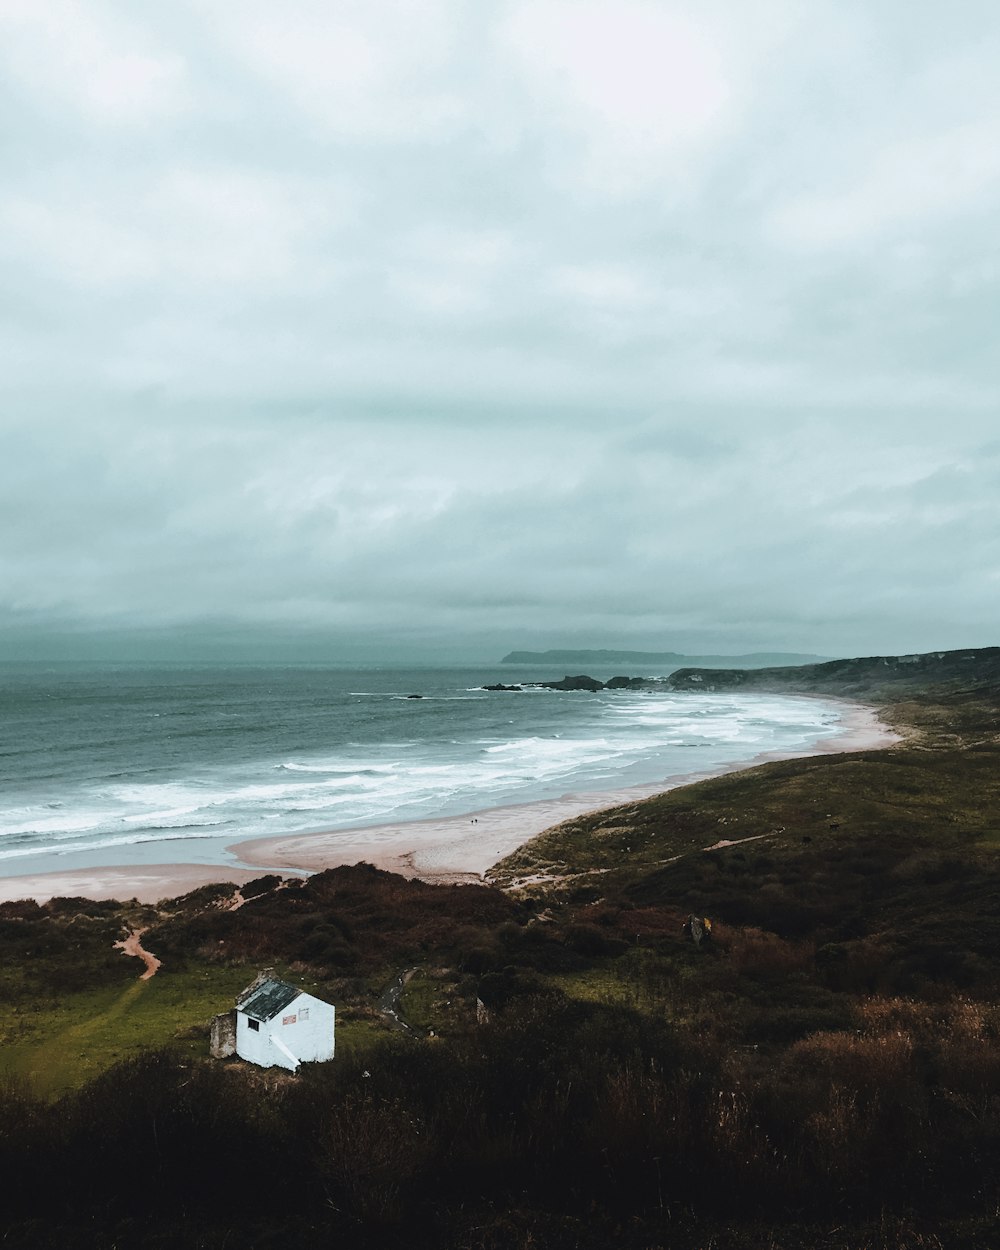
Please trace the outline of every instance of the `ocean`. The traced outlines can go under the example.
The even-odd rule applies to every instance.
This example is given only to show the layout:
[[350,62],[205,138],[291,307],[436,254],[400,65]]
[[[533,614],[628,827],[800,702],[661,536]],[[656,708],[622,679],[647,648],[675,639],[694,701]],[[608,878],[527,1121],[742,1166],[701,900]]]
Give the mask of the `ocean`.
[[540,690],[486,693],[484,683],[558,678],[563,674],[494,666],[478,668],[182,666],[0,664],[0,876],[70,868],[159,862],[213,864],[235,863],[226,847],[243,838],[340,829],[476,812],[502,805],[644,785],[711,773],[769,752],[798,753],[838,733],[841,705],[817,699],[773,695],[672,693],[666,690],[587,693]]

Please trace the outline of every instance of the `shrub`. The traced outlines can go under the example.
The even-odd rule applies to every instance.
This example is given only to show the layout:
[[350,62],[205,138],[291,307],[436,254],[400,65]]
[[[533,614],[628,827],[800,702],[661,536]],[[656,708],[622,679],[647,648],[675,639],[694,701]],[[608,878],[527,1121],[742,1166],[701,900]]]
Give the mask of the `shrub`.
[[566,927],[564,939],[567,947],[580,955],[594,957],[619,955],[629,948],[627,942],[594,924],[578,923]]
[[713,941],[726,951],[730,965],[738,974],[767,979],[785,979],[813,970],[815,949],[811,942],[795,942],[784,940],[774,933],[751,927],[739,929],[717,926],[719,933],[713,928]]

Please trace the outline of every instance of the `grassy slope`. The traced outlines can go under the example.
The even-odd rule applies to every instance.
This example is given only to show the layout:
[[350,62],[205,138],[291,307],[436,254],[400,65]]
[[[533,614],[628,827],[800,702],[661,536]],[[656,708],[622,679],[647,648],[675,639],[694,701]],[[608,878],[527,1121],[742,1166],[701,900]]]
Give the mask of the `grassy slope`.
[[[206,1057],[210,1017],[231,1007],[235,996],[264,966],[338,1005],[337,1053],[367,1051],[389,1030],[374,1004],[400,968],[429,959],[428,968],[409,985],[403,1006],[419,1029],[451,1034],[467,1026],[475,1004],[454,995],[454,953],[464,945],[476,945],[516,908],[500,895],[472,887],[436,888],[358,867],[320,875],[304,888],[274,889],[279,878],[264,878],[260,893],[238,911],[228,910],[232,887],[206,887],[153,908],[64,900],[40,908],[32,904],[0,904],[0,1077],[24,1079],[34,1091],[49,1098],[77,1088],[116,1063],[158,1046],[186,1058]],[[139,982],[143,964],[113,949],[125,929],[148,925],[143,944],[163,959],[162,969],[148,982]]]
[[981,691],[889,704],[880,709],[884,719],[904,732],[906,740],[893,748],[777,762],[697,783],[648,800],[586,815],[547,831],[499,863],[489,875],[505,887],[533,876],[552,878],[551,884],[582,884],[580,874],[609,875],[616,886],[658,872],[681,875],[688,870],[666,862],[710,853],[718,859],[733,858],[734,850],[707,852],[719,840],[757,839],[742,849],[787,862],[854,849],[862,854],[864,844],[894,846],[907,853],[973,854],[997,846],[1000,816],[1000,708],[991,691]]
[[[959,690],[935,689],[882,706],[882,715],[906,733],[905,742],[891,749],[773,763],[567,822],[522,847],[493,870],[493,881],[584,915],[586,909],[621,936],[633,927],[636,942],[644,942],[643,925],[652,925],[650,940],[671,914],[678,925],[688,913],[707,915],[731,929],[751,927],[786,943],[808,944],[811,988],[899,994],[1000,993],[1000,748],[1000,705],[992,683]],[[791,978],[771,992],[772,1006],[790,1010],[797,992]]]
[[[124,988],[116,984],[43,1000],[30,1005],[11,1005],[0,1058],[0,1076],[24,1080],[37,1094],[53,1098],[80,1087],[118,1062],[129,1060],[152,1048],[165,1048],[176,1056],[192,1060],[206,1058],[209,1021],[213,1015],[230,1007],[236,995],[251,980],[254,970],[244,965],[229,966],[200,963],[177,973],[162,973],[148,981],[130,980]],[[378,1020],[346,1010],[337,1022],[338,1053],[368,1049],[384,1031]],[[323,994],[316,982],[278,966],[276,972]]]
[[80,1086],[112,1064],[150,1047],[168,1046],[187,1056],[204,1055],[207,1021],[247,983],[246,971],[238,968],[202,968],[180,976],[160,975],[147,982],[137,979],[142,966],[136,961],[136,978],[125,986],[102,987],[50,1000],[18,1011],[19,1035],[8,1039],[3,1051],[3,1069],[7,1074],[27,1079],[34,1089],[51,1097]]

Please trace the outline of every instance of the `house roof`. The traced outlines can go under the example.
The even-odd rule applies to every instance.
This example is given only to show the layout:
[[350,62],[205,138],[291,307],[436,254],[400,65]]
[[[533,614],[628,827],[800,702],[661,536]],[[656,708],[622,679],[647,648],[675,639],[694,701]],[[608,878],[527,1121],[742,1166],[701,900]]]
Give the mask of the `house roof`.
[[260,1022],[265,1022],[272,1019],[302,993],[301,988],[273,978],[268,978],[252,984],[237,1001],[237,1010]]

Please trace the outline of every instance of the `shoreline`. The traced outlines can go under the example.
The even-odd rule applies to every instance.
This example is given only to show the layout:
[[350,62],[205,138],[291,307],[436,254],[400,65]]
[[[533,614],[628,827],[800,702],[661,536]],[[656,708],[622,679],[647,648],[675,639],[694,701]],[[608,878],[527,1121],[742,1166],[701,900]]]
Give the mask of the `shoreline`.
[[238,858],[234,864],[156,864],[105,866],[39,872],[0,878],[0,902],[29,898],[41,902],[57,896],[80,896],[98,900],[113,898],[153,903],[215,882],[231,882],[238,886],[269,873],[300,875],[364,861],[384,870],[438,884],[481,883],[488,869],[545,830],[580,815],[647,798],[696,782],[774,761],[891,747],[903,737],[882,722],[874,706],[832,696],[805,696],[843,703],[842,732],[816,742],[805,751],[768,752],[702,773],[679,774],[655,782],[621,789],[567,794],[559,798],[495,807],[455,816],[234,841],[226,849]]
[[364,860],[381,869],[435,883],[479,883],[492,866],[549,828],[582,815],[645,799],[702,780],[752,768],[772,761],[887,747],[899,741],[901,736],[880,721],[876,708],[844,700],[843,732],[816,742],[805,752],[767,752],[704,772],[674,775],[652,783],[595,792],[571,793],[552,799],[500,806],[443,818],[406,821],[331,831],[242,840],[227,847],[242,863],[277,872],[293,870],[311,872]]

